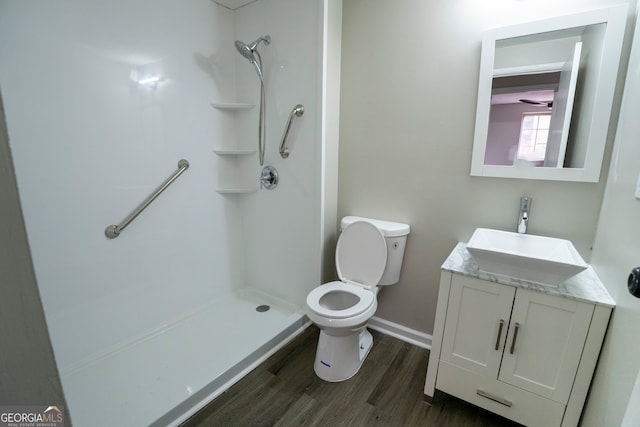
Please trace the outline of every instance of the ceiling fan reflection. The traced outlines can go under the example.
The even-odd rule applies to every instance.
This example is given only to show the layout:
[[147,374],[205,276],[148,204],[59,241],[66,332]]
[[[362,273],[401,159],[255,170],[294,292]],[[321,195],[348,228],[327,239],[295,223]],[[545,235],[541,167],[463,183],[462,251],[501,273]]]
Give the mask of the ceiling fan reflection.
[[551,109],[553,105],[553,101],[538,101],[527,99],[519,99],[520,102],[540,107],[545,107]]

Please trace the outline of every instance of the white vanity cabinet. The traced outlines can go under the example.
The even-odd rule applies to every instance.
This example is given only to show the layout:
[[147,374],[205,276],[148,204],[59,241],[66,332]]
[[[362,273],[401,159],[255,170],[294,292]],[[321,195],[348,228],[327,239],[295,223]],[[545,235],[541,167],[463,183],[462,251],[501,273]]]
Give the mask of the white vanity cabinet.
[[[433,398],[436,389],[455,396],[520,423],[531,426],[572,426],[577,425],[595,366],[613,304],[592,269],[588,269],[574,286],[570,283],[564,284],[557,290],[507,278],[499,278],[480,271],[463,244],[459,244],[443,266],[433,339],[424,393]],[[591,286],[596,282],[596,295],[579,291],[582,287]]]

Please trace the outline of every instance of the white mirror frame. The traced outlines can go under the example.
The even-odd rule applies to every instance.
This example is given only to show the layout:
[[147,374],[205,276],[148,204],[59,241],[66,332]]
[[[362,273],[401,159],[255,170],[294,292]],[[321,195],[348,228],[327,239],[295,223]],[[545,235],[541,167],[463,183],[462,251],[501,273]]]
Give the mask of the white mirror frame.
[[[628,10],[627,4],[591,11],[489,30],[485,32],[482,43],[475,128],[471,170],[471,176],[478,176],[512,178],[588,182],[598,182],[606,143],[615,88],[619,66]],[[592,116],[588,119],[590,123],[589,137],[584,166],[580,168],[526,167],[491,165],[484,165],[491,104],[491,97],[496,41],[511,38],[598,24],[606,24],[599,81],[597,86]]]

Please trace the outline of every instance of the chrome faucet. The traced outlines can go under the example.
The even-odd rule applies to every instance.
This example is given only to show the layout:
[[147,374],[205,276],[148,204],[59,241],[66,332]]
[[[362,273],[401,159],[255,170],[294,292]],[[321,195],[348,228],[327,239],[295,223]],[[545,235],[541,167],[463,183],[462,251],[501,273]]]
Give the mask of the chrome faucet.
[[520,234],[525,234],[527,230],[527,226],[529,218],[529,213],[531,201],[531,197],[521,197],[520,202],[520,207],[517,225],[517,232]]

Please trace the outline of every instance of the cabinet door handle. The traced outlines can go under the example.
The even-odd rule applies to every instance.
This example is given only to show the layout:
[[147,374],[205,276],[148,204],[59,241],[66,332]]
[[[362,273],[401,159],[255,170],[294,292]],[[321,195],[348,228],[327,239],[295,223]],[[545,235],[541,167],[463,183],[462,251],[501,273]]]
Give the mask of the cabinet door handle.
[[477,395],[491,400],[508,407],[511,407],[513,403],[512,402],[508,400],[487,392],[481,389],[477,389]]
[[499,328],[496,341],[495,344],[495,350],[499,350],[499,346],[502,332],[505,321],[502,319],[500,319],[499,326]]
[[510,349],[510,354],[513,354],[515,349],[515,346],[519,329],[520,325],[520,324],[516,322],[515,325],[514,333],[511,346]]

